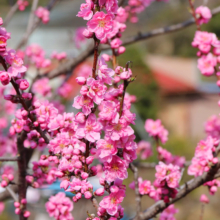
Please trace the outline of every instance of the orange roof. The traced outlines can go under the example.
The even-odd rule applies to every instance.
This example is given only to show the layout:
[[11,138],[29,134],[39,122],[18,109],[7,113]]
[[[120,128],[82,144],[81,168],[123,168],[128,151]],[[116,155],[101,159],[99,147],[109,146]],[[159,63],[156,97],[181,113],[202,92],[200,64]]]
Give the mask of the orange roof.
[[191,93],[196,91],[196,90],[193,86],[181,81],[177,79],[162,73],[163,72],[159,72],[153,71],[153,74],[156,81],[158,85],[161,90],[162,93],[167,95],[170,94],[187,93]]

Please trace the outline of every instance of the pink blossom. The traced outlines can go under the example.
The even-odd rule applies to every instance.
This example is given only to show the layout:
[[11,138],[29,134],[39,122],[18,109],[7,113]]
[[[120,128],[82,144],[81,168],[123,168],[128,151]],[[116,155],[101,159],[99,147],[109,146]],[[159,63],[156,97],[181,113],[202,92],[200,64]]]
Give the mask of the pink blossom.
[[48,202],[45,204],[47,212],[49,213],[50,217],[54,217],[56,220],[63,219],[70,220],[74,220],[74,218],[72,216],[71,212],[73,209],[73,204],[69,198],[65,196],[65,193],[59,192],[57,195],[53,196],[50,197]]
[[40,79],[35,82],[34,82],[32,90],[33,92],[41,95],[44,96],[48,95],[51,91],[51,88],[49,84],[49,79],[45,77],[41,79]]
[[143,158],[143,160],[148,158],[148,157],[152,156],[153,152],[152,151],[151,144],[148,142],[143,140],[139,142],[137,146],[138,146],[137,151],[136,150],[137,154],[140,154],[141,158],[142,160]]
[[6,85],[9,84],[9,83],[11,79],[10,74],[9,76],[8,72],[0,71],[0,80],[2,84],[2,85]]
[[106,140],[101,139],[97,141],[97,146],[96,144],[97,151],[97,155],[98,153],[99,158],[104,159],[106,159],[107,156],[107,161],[110,162],[112,158],[112,156],[116,154],[117,152],[117,148],[114,142],[109,139],[104,139]]
[[65,59],[67,56],[65,52],[58,53],[55,51],[54,51],[51,56],[53,59],[56,59],[60,61],[61,60]]
[[95,114],[90,114],[86,121],[84,125],[80,125],[78,129],[77,134],[81,134],[79,135],[86,137],[84,138],[91,142],[95,142],[95,141],[100,139],[100,134],[102,127],[102,125],[98,122],[97,122]]
[[220,139],[220,118],[214,115],[210,117],[205,124],[205,128],[206,134],[213,137],[214,138]]
[[149,135],[154,137],[156,139],[160,139],[161,142],[164,143],[167,141],[168,132],[161,123],[161,121],[159,119],[155,120],[155,121],[151,119],[147,119],[145,123],[145,129],[149,134]]
[[204,53],[208,53],[210,51],[211,47],[211,46],[216,38],[216,35],[212,33],[210,33],[203,31],[196,31],[194,39],[192,43],[193,48],[194,47],[198,47],[200,51],[202,51]]
[[174,214],[178,213],[178,209],[175,208],[173,204],[169,206],[167,206],[169,207],[165,209],[161,214],[159,218],[159,220],[176,220],[176,217],[175,219]]
[[112,182],[116,179],[122,179],[122,180],[127,178],[127,170],[124,161],[119,157],[115,155],[111,157],[113,158],[112,159],[110,163],[106,162],[104,164],[105,179],[108,181]]
[[216,58],[210,53],[208,55],[204,55],[199,59],[198,60],[198,68],[201,72],[203,75],[208,76],[212,75],[215,71],[215,67],[217,64]]
[[107,12],[115,14],[117,13],[118,5],[118,0],[99,0],[99,5],[102,7],[106,6],[105,7],[107,11]]
[[167,165],[162,162],[159,162],[159,165],[156,166],[156,171],[155,178],[156,176],[156,181],[158,184],[162,184],[162,186],[166,183],[171,188],[175,188],[179,186],[179,180],[181,176],[181,174],[178,166],[175,166],[171,164]]
[[100,40],[101,40],[107,36],[105,35],[112,31],[112,27],[113,23],[112,18],[113,20],[112,15],[108,14],[105,14],[105,13],[101,11],[102,12],[96,12],[90,21],[87,22],[88,30],[95,33],[96,37]]
[[118,192],[112,193],[108,196],[105,196],[101,202],[99,203],[100,207],[104,208],[104,210],[105,208],[108,214],[113,216],[114,215],[118,212],[118,204],[120,204],[123,200],[125,196],[125,191],[123,190],[118,190]]
[[24,11],[25,9],[28,5],[29,4],[28,1],[24,0],[18,0],[17,3],[20,11]]
[[50,18],[48,17],[50,17],[50,13],[48,9],[47,11],[47,9],[42,7],[37,7],[39,8],[35,11],[35,15],[39,18],[43,20],[41,21],[45,24],[48,23]]
[[74,35],[73,40],[77,48],[80,48],[80,44],[85,42],[86,38],[85,38],[84,34],[83,34],[86,28],[87,27],[81,27],[77,28]]
[[112,76],[115,74],[113,70],[109,68],[108,67],[104,59],[103,58],[102,56],[98,61],[98,68],[97,72],[98,78],[100,81],[109,85],[112,85]]
[[102,121],[103,120],[111,121],[116,119],[116,121],[119,117],[119,116],[117,111],[119,106],[118,107],[114,101],[103,101],[102,104],[102,108],[100,112],[99,113],[99,117]]
[[65,98],[67,98],[69,94],[72,90],[72,86],[68,83],[64,83],[63,85],[58,88],[57,93],[61,96]]
[[29,82],[25,79],[18,79],[20,80],[16,80],[16,83],[20,86],[18,87],[22,90],[26,90],[29,86]]
[[[104,97],[105,91],[106,93],[107,88],[100,80],[96,80],[92,78],[88,78],[87,81],[87,85],[89,88],[87,93],[85,94],[92,99],[93,99],[96,104],[100,104]],[[85,95],[84,93],[83,95]]]
[[77,96],[74,98],[74,102],[72,106],[76,108],[77,109],[81,109],[82,107],[82,111],[85,115],[89,115],[91,112],[91,108],[95,107],[94,106],[93,100],[89,97],[85,95],[83,96]]
[[122,43],[122,42],[119,38],[115,38],[115,39],[111,41],[110,46],[111,44],[111,48],[118,49],[116,48],[120,48],[119,47]]
[[212,16],[212,14],[209,8],[205,6],[198,6],[200,7],[196,8],[195,12],[199,23],[200,25],[206,23],[208,23]]
[[104,195],[105,189],[104,188],[100,188],[98,189],[93,193],[97,196],[101,196]]
[[0,202],[0,214],[4,211],[5,207],[4,203],[2,202]]
[[93,9],[94,5],[93,1],[89,0],[86,0],[86,3],[81,4],[80,9],[80,10],[77,15],[78,17],[82,17],[85,20],[90,20],[92,18],[93,14]]
[[208,204],[209,202],[209,201],[208,197],[204,194],[202,194],[200,198],[200,202]]

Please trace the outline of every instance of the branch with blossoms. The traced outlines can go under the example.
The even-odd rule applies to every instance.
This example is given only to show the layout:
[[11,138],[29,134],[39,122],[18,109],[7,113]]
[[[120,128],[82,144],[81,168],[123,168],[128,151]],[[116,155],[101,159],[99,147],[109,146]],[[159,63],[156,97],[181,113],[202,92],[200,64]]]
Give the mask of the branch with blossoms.
[[[28,45],[24,52],[7,49],[7,42],[11,36],[6,29],[0,26],[0,62],[4,70],[0,71],[0,80],[3,87],[1,91],[3,104],[8,105],[7,110],[14,118],[10,123],[7,137],[3,136],[7,127],[7,121],[1,120],[1,136],[5,143],[5,150],[8,145],[13,147],[1,153],[1,162],[16,161],[17,167],[13,169],[5,165],[1,171],[1,187],[8,189],[0,195],[0,200],[6,199],[9,194],[14,200],[15,212],[21,220],[27,220],[31,213],[27,209],[27,203],[26,194],[29,187],[40,188],[45,184],[53,184],[56,180],[60,181],[60,186],[65,192],[60,192],[50,197],[45,206],[49,215],[55,219],[64,219],[73,220],[72,212],[74,204],[83,198],[88,199],[95,208],[95,213],[88,213],[87,220],[116,220],[124,218],[124,209],[121,204],[126,195],[126,186],[122,183],[128,176],[129,167],[134,175],[134,180],[129,187],[135,190],[136,210],[135,219],[149,219],[161,213],[160,220],[170,218],[174,219],[174,215],[177,211],[173,204],[203,184],[209,191],[213,196],[220,184],[217,179],[220,175],[218,155],[219,151],[219,130],[217,118],[213,118],[208,121],[206,126],[207,138],[199,142],[196,148],[194,157],[189,164],[188,173],[195,178],[180,186],[186,163],[184,156],[174,155],[162,147],[168,139],[168,132],[159,120],[146,119],[145,130],[155,141],[158,163],[154,164],[156,170],[154,182],[142,179],[135,164],[138,155],[144,160],[152,156],[152,147],[150,143],[145,141],[135,142],[135,136],[131,124],[135,124],[135,114],[130,111],[134,98],[126,92],[127,87],[134,83],[136,78],[129,65],[131,61],[127,62],[125,66],[118,66],[116,58],[127,51],[124,45],[162,34],[172,32],[196,23],[198,28],[192,46],[199,48],[199,55],[198,67],[203,75],[216,74],[218,78],[220,42],[215,34],[201,31],[200,26],[211,19],[212,13],[207,7],[201,6],[195,9],[191,0],[189,1],[194,19],[189,22],[154,31],[123,43],[121,38],[126,28],[126,22],[138,22],[137,14],[143,11],[152,1],[140,1],[130,0],[125,7],[118,7],[118,0],[97,1],[87,0],[81,6],[77,16],[84,19],[87,23],[87,27],[83,31],[83,37],[93,40],[93,44],[74,61],[66,61],[66,54],[54,52],[50,60],[46,58],[44,50],[39,45]],[[81,86],[80,94],[74,98],[73,107],[79,110],[77,114],[65,112],[64,107],[59,103],[53,102],[52,90],[48,80],[66,73],[71,69],[75,67],[90,55],[93,55],[93,66],[80,75],[76,79],[77,84]],[[25,45],[30,35],[40,23],[49,23],[49,11],[57,1],[51,0],[47,8],[37,7],[37,1],[33,1],[29,24],[25,35],[18,47]],[[41,76],[36,76],[30,84],[26,78],[29,65],[34,65]],[[141,212],[141,199],[144,195],[155,201],[154,205],[148,208],[145,212]],[[56,92],[63,98],[72,90],[71,86],[61,80],[61,85]],[[27,170],[30,159],[34,151],[40,151],[40,156],[33,164],[31,175]],[[91,177],[99,178],[100,187],[96,191],[90,181]],[[111,47],[112,55],[104,54],[100,56],[101,49]],[[48,70],[53,62],[59,67],[51,72]],[[202,195],[201,201],[207,203],[206,195]],[[71,193],[71,199],[66,196],[67,192]],[[25,1],[18,1],[24,7]],[[110,60],[113,69],[107,65]],[[34,23],[34,14],[38,17]],[[14,194],[18,191],[18,199]],[[214,14],[219,12],[217,7]],[[1,26],[4,20],[0,19]]]
[[[181,23],[176,24],[161,28],[155,29],[146,33],[140,33],[135,36],[130,37],[124,40],[123,41],[122,45],[125,46],[144,40],[146,40],[162,35],[172,33],[178,31],[179,31],[192,25],[195,24],[195,20],[196,19],[192,18],[188,20]],[[58,68],[53,70],[49,72],[49,78],[52,79],[68,72],[75,68],[75,67],[84,61],[93,54],[93,45],[89,45],[85,51],[75,58],[65,63],[61,64]],[[220,7],[216,7],[210,12],[212,12],[212,16],[214,16],[220,13]],[[111,49],[109,46],[102,46],[102,44],[100,50],[102,51]],[[112,61],[116,57],[114,53],[113,56]],[[112,47],[112,50],[116,50],[114,49]]]

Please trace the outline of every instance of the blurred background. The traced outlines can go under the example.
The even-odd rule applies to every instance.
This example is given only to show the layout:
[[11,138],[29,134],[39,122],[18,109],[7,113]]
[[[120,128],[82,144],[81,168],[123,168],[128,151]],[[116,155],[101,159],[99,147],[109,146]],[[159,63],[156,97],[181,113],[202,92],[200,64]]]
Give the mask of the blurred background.
[[[191,46],[196,27],[193,25],[175,33],[160,36],[127,46],[126,52],[118,58],[119,65],[124,66],[127,61],[133,61],[132,70],[138,79],[128,87],[128,92],[136,96],[137,100],[131,110],[137,114],[137,121],[134,127],[137,137],[137,142],[141,140],[149,140],[144,129],[144,123],[147,118],[160,118],[165,126],[169,131],[169,139],[165,146],[171,153],[185,156],[187,161],[193,157],[196,144],[200,139],[205,138],[204,124],[210,116],[219,114],[218,102],[219,98],[219,90],[215,83],[215,79],[211,77],[207,78],[202,77],[197,67],[196,49]],[[82,44],[80,48],[76,47],[74,41],[75,32],[78,27],[85,26],[86,22],[76,16],[82,1],[76,0],[62,0],[55,6],[50,15],[50,22],[46,25],[41,24],[29,39],[28,44],[35,43],[43,47],[48,57],[55,50],[59,52],[65,51],[69,58],[77,57],[89,45],[89,40]],[[170,0],[169,3],[157,2],[152,3],[146,10],[139,15],[139,22],[135,24],[127,23],[128,27],[124,34],[123,38],[147,32],[154,29],[185,21],[191,17],[187,0]],[[44,208],[44,203],[49,196],[59,191],[59,183],[41,190],[33,189],[28,190],[28,198],[31,203],[29,208],[32,214],[30,220],[46,220],[50,219]],[[208,194],[208,190],[203,186],[174,205],[180,210],[175,219],[182,220],[192,220],[199,219],[201,210],[199,199],[202,193]],[[10,48],[15,48],[26,30],[30,11],[30,5],[25,11],[16,13],[7,27],[8,32],[11,32],[11,38],[8,42]],[[216,196],[210,198],[210,204],[205,207],[204,220],[220,220],[219,197],[219,191]],[[76,220],[85,219],[87,209],[90,213],[94,210],[89,200],[82,200],[74,206],[73,214]],[[122,204],[125,209],[126,215],[124,219],[128,219],[134,215],[135,211],[134,191],[127,187],[126,196]],[[74,96],[78,93],[79,89],[75,83],[75,79],[80,70],[80,66],[74,70],[68,82],[73,85],[73,90],[64,103],[69,112],[73,111],[72,104]],[[216,15],[208,24],[203,26],[203,30],[214,32],[220,38],[220,15]],[[0,220],[17,219],[13,214],[15,208],[9,200],[5,211],[0,216]],[[11,0],[0,0],[0,15],[3,19],[15,1]],[[207,4],[211,9],[220,5],[220,1],[214,0],[196,0],[195,5]],[[140,175],[145,179],[154,180],[154,169],[140,169]],[[142,211],[155,202],[146,197],[142,197]],[[129,178],[123,182],[127,185],[133,180],[133,174],[129,173]],[[47,0],[39,0],[39,5],[46,6]],[[91,57],[85,63],[80,65],[91,65]],[[157,162],[153,155],[147,162]],[[94,187],[98,187],[98,180],[93,179]],[[183,181],[189,180],[185,171]]]

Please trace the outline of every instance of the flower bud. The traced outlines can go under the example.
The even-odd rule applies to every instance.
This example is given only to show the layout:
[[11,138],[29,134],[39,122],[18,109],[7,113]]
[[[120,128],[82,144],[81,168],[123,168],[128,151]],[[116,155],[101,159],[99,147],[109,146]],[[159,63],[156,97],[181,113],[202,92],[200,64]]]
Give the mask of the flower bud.
[[104,188],[100,188],[98,189],[93,193],[97,196],[102,196],[104,194],[105,190]]
[[208,197],[204,194],[202,194],[200,198],[200,202],[208,204],[209,202],[209,201]]
[[87,179],[89,176],[89,174],[85,172],[82,172],[81,175],[82,179]]
[[94,157],[92,156],[90,156],[86,158],[86,164],[88,164],[88,165],[92,163],[94,159]]
[[78,77],[77,76],[76,81],[79,85],[85,85],[86,81],[86,78],[84,77]]
[[30,212],[26,210],[26,212],[25,210],[23,215],[26,219],[27,218],[30,216]]
[[81,112],[80,112],[76,114],[75,117],[75,121],[79,123],[84,123],[86,119],[85,115]]
[[86,199],[90,199],[92,197],[92,193],[90,191],[86,191],[84,194],[84,196]]

